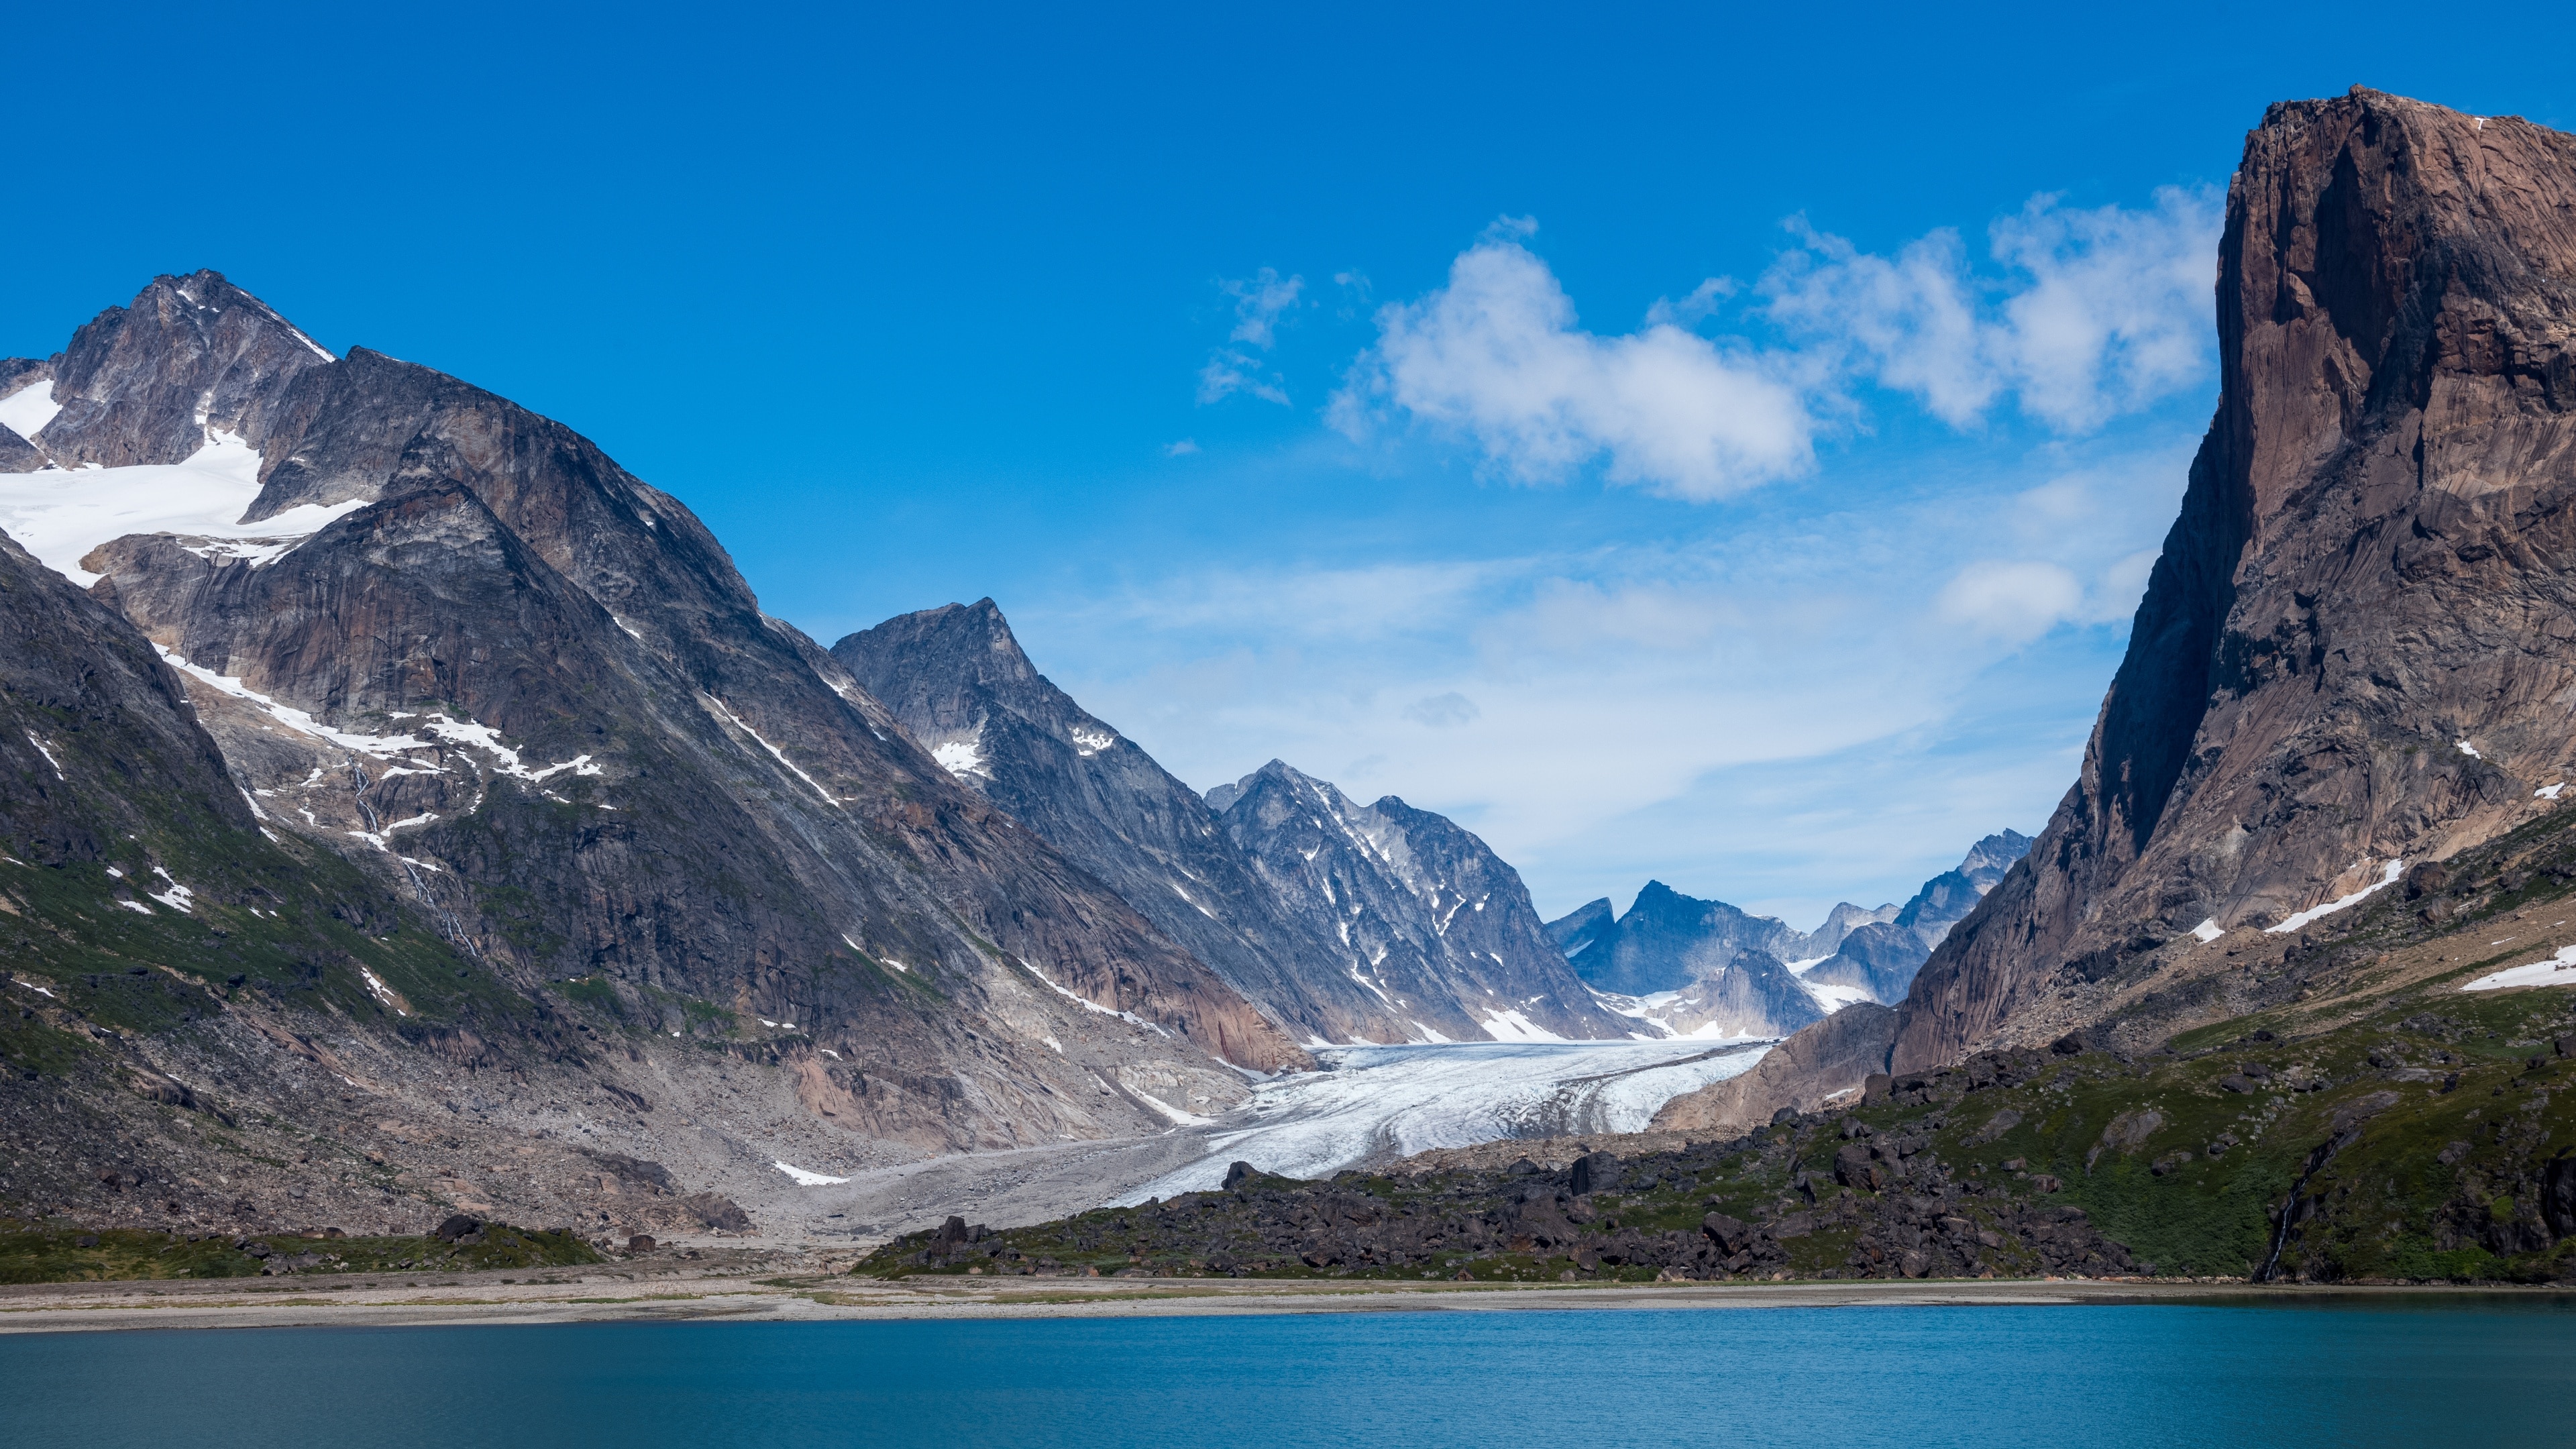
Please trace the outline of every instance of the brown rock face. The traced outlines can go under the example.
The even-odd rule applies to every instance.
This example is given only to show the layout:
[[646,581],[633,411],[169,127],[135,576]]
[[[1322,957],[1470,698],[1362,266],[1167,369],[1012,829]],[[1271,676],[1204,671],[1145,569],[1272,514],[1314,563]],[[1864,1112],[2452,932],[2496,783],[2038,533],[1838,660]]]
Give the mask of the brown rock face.
[[2275,105],[2249,139],[2230,197],[2217,286],[2223,394],[2075,784],[2035,847],[1923,968],[1905,1005],[1892,1067],[1917,1071],[2056,1024],[2087,984],[2136,974],[2154,947],[2206,920],[2222,928],[2270,924],[2383,879],[2390,861],[2440,858],[2556,805],[2534,791],[2568,778],[2576,721],[2576,354],[2576,139],[2512,118],[2481,118],[2358,88],[2349,97]]
[[285,384],[300,372],[332,363],[331,356],[263,303],[210,270],[187,277],[156,277],[127,307],[109,308],[80,329],[50,364],[55,400],[63,409],[44,429],[44,450],[63,467],[177,463],[205,444],[208,428],[240,434],[253,448],[263,445]]
[[1790,1038],[1747,1073],[1672,1099],[1653,1118],[1650,1131],[1741,1132],[1767,1123],[1778,1109],[1790,1106],[1804,1113],[1820,1110],[1826,1098],[1863,1085],[1869,1076],[1884,1072],[1899,1020],[1897,1011],[1872,1003],[1855,1003]]

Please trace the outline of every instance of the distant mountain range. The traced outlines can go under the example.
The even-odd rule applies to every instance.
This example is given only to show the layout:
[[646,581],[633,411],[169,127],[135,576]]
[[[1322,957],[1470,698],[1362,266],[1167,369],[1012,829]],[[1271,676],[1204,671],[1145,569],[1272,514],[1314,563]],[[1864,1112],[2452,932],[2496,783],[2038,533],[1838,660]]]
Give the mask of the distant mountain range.
[[1584,981],[1599,991],[1624,998],[1618,1009],[1677,1035],[1785,1036],[1855,1001],[1899,1001],[1932,950],[2030,848],[2030,838],[2009,830],[1979,840],[1957,868],[1930,879],[1907,903],[1870,909],[1839,903],[1814,932],[1800,932],[1774,917],[1755,917],[1725,902],[1696,900],[1650,880],[1625,915],[1615,916],[1607,898],[1592,901],[1544,928]]

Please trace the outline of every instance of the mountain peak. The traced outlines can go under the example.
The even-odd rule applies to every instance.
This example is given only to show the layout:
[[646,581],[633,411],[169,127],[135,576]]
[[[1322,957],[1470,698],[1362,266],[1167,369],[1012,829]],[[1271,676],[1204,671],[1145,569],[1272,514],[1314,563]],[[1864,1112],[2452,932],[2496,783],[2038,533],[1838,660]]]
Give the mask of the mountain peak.
[[[2070,1025],[2066,1000],[2117,1002],[2122,1039],[2141,1043],[2206,1018],[2206,989],[2180,969],[2208,930],[2277,923],[2420,859],[2440,859],[2514,831],[2550,808],[2576,738],[2565,710],[2541,704],[2563,688],[2559,655],[2531,647],[2530,619],[2561,613],[2576,406],[2567,320],[2576,292],[2576,138],[2512,118],[2480,117],[2359,87],[2342,97],[2275,104],[2245,141],[2216,262],[2221,395],[2078,772],[2030,857],[1924,966],[1905,1009],[1893,1070],[1926,1070],[1989,1044],[2039,1040]],[[2232,995],[2242,1011],[2302,992],[2290,973],[2259,995]]]
[[899,654],[918,667],[928,664],[938,678],[970,680],[983,688],[1017,692],[1045,682],[1029,659],[995,601],[987,595],[972,604],[951,603],[890,618],[872,628],[849,635],[834,647],[835,653]]

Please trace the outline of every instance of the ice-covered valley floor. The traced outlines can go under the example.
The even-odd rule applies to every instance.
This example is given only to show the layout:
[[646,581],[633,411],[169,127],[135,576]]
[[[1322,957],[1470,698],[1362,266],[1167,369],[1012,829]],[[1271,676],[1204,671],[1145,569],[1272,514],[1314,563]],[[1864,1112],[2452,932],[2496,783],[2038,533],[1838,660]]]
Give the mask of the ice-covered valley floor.
[[[997,1227],[1041,1221],[1086,1209],[1217,1187],[1230,1163],[1242,1159],[1265,1171],[1310,1179],[1431,1149],[1502,1140],[1642,1130],[1665,1101],[1752,1068],[1772,1042],[1676,1040],[1538,1043],[1504,1042],[1320,1048],[1314,1052],[1324,1069],[1264,1081],[1248,1105],[1221,1118],[1144,1138],[942,1158],[806,1186],[778,1171],[744,1205],[769,1236],[871,1239],[933,1225],[952,1212]],[[807,1177],[834,1172],[828,1164],[801,1163]]]
[[1324,1069],[1263,1083],[1249,1105],[1201,1132],[1209,1155],[1111,1199],[1119,1203],[1217,1187],[1228,1164],[1239,1159],[1265,1171],[1305,1179],[1436,1148],[1461,1147],[1503,1139],[1640,1131],[1672,1097],[1748,1070],[1771,1044],[1665,1040],[1648,1042],[1504,1042],[1340,1047],[1315,1052]]

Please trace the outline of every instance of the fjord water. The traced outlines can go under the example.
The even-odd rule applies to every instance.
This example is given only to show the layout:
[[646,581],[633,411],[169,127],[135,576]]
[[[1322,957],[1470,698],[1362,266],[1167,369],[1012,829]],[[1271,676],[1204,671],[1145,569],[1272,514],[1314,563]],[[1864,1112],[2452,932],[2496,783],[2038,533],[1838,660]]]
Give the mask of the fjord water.
[[2157,1306],[1782,1309],[1761,1311],[1433,1312],[1057,1321],[693,1324],[69,1334],[0,1338],[0,1444],[110,1446],[609,1444],[639,1448],[736,1445],[1463,1445],[1567,1441],[1604,1445],[1830,1445],[2371,1446],[2563,1442],[2576,1375],[2576,1314],[2557,1302],[2414,1300],[2399,1306],[2312,1308]]

